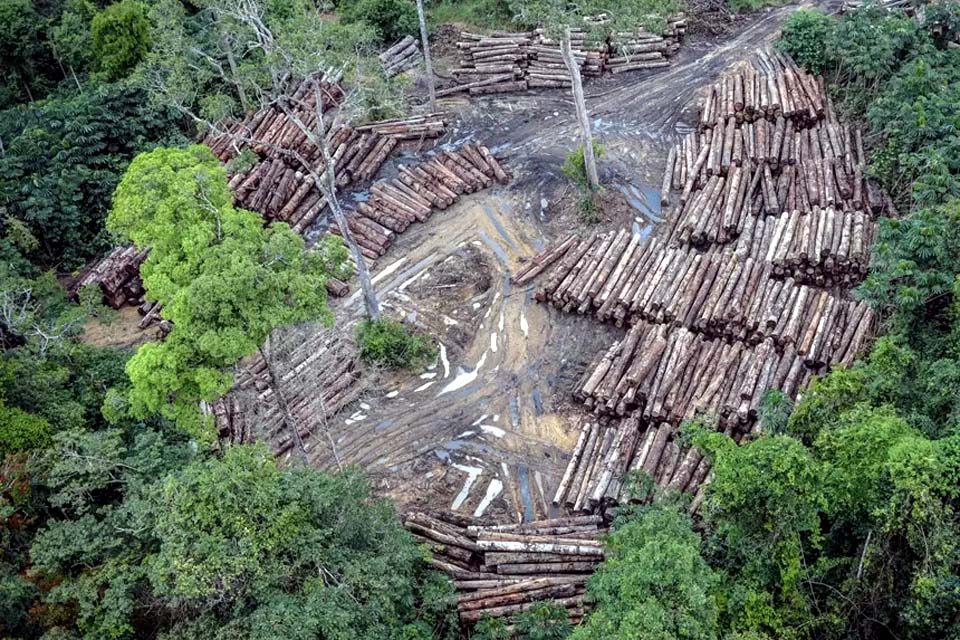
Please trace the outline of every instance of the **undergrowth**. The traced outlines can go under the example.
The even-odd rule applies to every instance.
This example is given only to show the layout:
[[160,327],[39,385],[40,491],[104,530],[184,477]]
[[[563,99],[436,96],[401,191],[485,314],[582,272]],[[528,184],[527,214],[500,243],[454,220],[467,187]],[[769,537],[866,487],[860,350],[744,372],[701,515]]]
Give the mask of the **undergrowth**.
[[376,322],[367,319],[359,325],[356,333],[361,359],[368,363],[391,369],[415,369],[423,366],[436,357],[436,350],[431,340],[426,336],[414,330],[402,322],[390,319],[382,319]]

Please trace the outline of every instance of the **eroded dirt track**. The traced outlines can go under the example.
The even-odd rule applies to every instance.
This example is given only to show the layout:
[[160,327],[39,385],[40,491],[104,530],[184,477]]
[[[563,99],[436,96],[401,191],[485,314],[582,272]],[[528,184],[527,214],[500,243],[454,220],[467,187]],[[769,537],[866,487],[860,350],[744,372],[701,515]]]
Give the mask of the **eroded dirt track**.
[[[563,91],[444,102],[454,116],[446,142],[454,146],[469,139],[486,142],[506,163],[515,178],[509,186],[470,196],[406,233],[374,268],[375,284],[388,309],[426,327],[441,340],[441,356],[432,368],[413,374],[383,376],[353,414],[331,418],[327,434],[315,434],[310,443],[312,461],[319,466],[358,464],[368,472],[380,492],[396,499],[404,507],[446,508],[508,520],[529,519],[550,514],[549,502],[577,436],[578,409],[569,405],[569,391],[593,357],[621,334],[617,328],[600,326],[586,318],[560,313],[533,301],[533,286],[513,288],[509,276],[531,255],[572,226],[556,204],[566,188],[559,169],[564,156],[578,141],[572,105]],[[766,12],[734,38],[724,42],[687,41],[672,67],[663,72],[623,77],[588,85],[588,100],[596,135],[608,151],[603,163],[606,183],[622,192],[631,206],[635,232],[650,233],[661,218],[656,196],[666,150],[676,136],[688,131],[684,112],[691,107],[696,90],[773,38],[781,22],[796,7],[786,7]],[[338,324],[346,329],[363,311],[356,295],[338,306]]]

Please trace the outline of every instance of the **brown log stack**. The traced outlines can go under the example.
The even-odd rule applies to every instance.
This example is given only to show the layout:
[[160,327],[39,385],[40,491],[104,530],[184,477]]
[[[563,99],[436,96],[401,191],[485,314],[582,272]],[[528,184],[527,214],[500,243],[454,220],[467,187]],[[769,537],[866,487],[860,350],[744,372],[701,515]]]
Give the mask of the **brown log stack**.
[[459,617],[464,624],[472,624],[484,617],[501,617],[509,619],[538,602],[552,602],[567,608],[572,622],[577,623],[583,615],[585,583],[604,557],[600,537],[605,531],[601,517],[596,515],[576,516],[507,525],[485,524],[448,513],[409,513],[404,516],[405,527],[431,549],[433,566],[448,573],[455,583]]
[[408,34],[379,55],[379,59],[383,67],[384,72],[387,77],[393,77],[420,64],[423,59],[419,46],[418,40]]
[[[304,440],[321,433],[327,419],[358,398],[366,387],[355,359],[356,353],[348,337],[327,330],[309,333],[305,336],[295,332],[284,339],[275,340],[271,346],[275,372],[294,422]],[[278,456],[293,448],[294,440],[291,425],[286,425],[270,380],[266,363],[259,353],[237,372],[232,390],[207,408],[212,415],[221,438],[233,442],[266,441]]]
[[[461,194],[474,192],[491,186],[495,180],[505,183],[509,178],[501,164],[484,145],[465,144],[455,151],[441,150],[429,159],[417,165],[400,166],[398,177],[378,182],[371,186],[369,200],[359,203],[347,215],[348,223],[355,239],[366,257],[373,260],[385,254],[396,235],[405,231],[411,223],[427,221],[435,209],[445,209],[458,199]],[[341,233],[336,225],[330,225],[330,233]]]
[[[460,54],[458,67],[452,72],[459,84],[437,91],[438,96],[468,91],[472,95],[518,91],[530,88],[561,88],[570,86],[569,73],[560,53],[560,44],[542,29],[524,33],[494,32],[490,36],[462,31],[457,46]],[[667,66],[670,58],[678,49],[686,28],[686,19],[680,14],[668,20],[664,34],[653,34],[641,28],[631,32],[617,32],[594,43],[583,28],[571,28],[571,48],[582,75],[587,78],[599,77],[608,72],[614,73]],[[597,18],[593,22],[602,23],[603,19]]]

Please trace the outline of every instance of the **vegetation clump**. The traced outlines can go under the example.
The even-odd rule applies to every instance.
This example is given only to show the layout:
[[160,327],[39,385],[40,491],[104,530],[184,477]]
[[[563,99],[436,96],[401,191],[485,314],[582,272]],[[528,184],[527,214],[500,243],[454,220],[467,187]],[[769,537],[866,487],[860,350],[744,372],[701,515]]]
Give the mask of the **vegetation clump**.
[[436,357],[436,350],[431,340],[426,336],[410,328],[406,323],[383,317],[380,321],[365,320],[357,327],[356,334],[360,357],[368,363],[391,369],[416,369],[424,366]]

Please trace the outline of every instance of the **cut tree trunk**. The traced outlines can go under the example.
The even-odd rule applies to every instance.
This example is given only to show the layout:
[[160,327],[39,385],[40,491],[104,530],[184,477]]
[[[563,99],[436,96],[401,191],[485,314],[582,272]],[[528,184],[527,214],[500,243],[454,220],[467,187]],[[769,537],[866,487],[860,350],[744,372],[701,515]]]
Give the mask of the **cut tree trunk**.
[[599,180],[594,152],[592,134],[588,115],[586,107],[580,71],[572,52],[570,28],[566,28],[561,43],[561,50],[563,58],[571,77],[572,89],[581,136],[587,182],[591,190],[597,190],[599,186]]
[[419,24],[425,67],[425,72],[428,90],[430,108],[432,112],[437,112],[435,83],[432,68],[432,62],[427,28],[423,0],[417,0],[417,5]]

